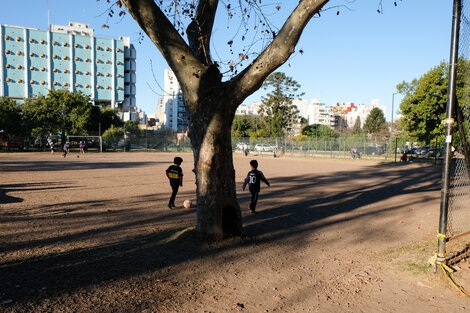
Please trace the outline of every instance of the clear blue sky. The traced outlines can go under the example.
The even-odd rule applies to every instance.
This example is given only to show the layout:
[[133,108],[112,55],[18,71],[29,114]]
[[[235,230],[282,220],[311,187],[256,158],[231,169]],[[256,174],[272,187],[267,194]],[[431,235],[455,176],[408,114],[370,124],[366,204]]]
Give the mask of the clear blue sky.
[[[339,7],[325,11],[320,18],[314,18],[306,28],[296,49],[304,51],[303,55],[298,54],[279,69],[295,79],[301,85],[307,99],[318,98],[328,106],[338,102],[349,102],[369,104],[372,99],[378,98],[387,108],[386,117],[390,119],[392,96],[398,83],[404,80],[409,81],[420,76],[443,60],[448,61],[450,44],[452,0],[396,0],[397,6],[390,0],[383,0],[383,15],[376,12],[380,0],[332,0],[327,7],[346,4],[349,8]],[[111,5],[104,0],[50,0],[50,24],[67,25],[69,21],[88,23],[95,31],[95,36],[99,37],[116,38],[120,36],[129,36],[137,49],[137,105],[148,114],[154,113],[159,96],[151,91],[162,94],[158,84],[163,85],[163,71],[167,66],[154,45],[146,38],[139,44],[138,39],[139,27],[128,14],[123,18],[107,19],[106,9]],[[47,0],[19,0],[11,1],[1,0],[0,23],[38,28],[42,30],[47,30]],[[215,38],[214,47],[220,55],[226,55],[226,19],[218,21],[214,29]],[[281,13],[271,19],[278,25],[284,16],[289,13],[297,1],[288,0],[281,4]],[[245,103],[260,101],[263,91],[258,91],[247,99]],[[395,113],[402,96],[398,94],[395,98]],[[154,75],[150,70],[150,59],[153,63]],[[109,29],[100,28],[105,23],[109,25]]]

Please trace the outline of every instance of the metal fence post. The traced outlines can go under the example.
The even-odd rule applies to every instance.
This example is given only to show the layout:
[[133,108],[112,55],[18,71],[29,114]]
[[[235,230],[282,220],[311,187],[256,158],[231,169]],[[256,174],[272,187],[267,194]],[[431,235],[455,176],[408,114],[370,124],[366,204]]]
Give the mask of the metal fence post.
[[456,71],[457,71],[458,53],[459,34],[461,10],[461,0],[453,0],[453,7],[451,46],[449,72],[446,119],[444,120],[445,130],[445,154],[441,194],[440,213],[440,218],[438,234],[438,245],[437,262],[445,262],[446,243],[448,216],[449,194],[449,186],[451,165],[452,153],[452,144],[453,126],[454,122],[453,117],[453,113],[455,97]]

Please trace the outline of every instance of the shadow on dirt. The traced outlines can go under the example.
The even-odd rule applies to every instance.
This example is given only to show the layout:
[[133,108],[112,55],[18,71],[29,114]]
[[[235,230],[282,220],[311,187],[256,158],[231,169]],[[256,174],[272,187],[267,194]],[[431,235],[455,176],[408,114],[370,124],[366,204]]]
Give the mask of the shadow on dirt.
[[[51,206],[37,216],[14,216],[18,220],[26,218],[36,219],[50,218],[52,223],[59,218],[62,226],[70,224],[71,229],[63,235],[41,239],[19,240],[15,238],[1,244],[2,253],[13,255],[22,249],[31,249],[77,243],[76,247],[63,252],[52,252],[19,260],[12,256],[9,261],[0,264],[3,282],[0,288],[0,302],[10,298],[13,306],[17,304],[33,307],[45,299],[85,288],[150,272],[161,271],[162,278],[171,277],[171,272],[163,270],[173,265],[218,254],[243,245],[270,243],[325,227],[334,222],[324,219],[400,195],[440,190],[440,170],[436,167],[414,167],[403,171],[391,164],[374,165],[363,170],[340,172],[329,175],[307,175],[271,179],[272,189],[263,189],[260,202],[279,203],[257,215],[245,216],[245,232],[250,239],[231,239],[217,244],[206,244],[200,242],[194,229],[195,210],[185,210],[152,212],[146,211],[139,212],[139,208],[158,199],[150,195],[139,202],[129,198],[127,203],[83,202],[73,203],[67,207],[69,211],[61,211],[60,206]],[[110,238],[117,233],[128,233],[125,239],[92,247],[86,245],[86,240],[99,237]],[[327,194],[315,194],[315,187],[333,186]],[[99,216],[116,221],[112,226],[101,225]],[[145,235],[139,234],[138,228],[152,227],[153,231]],[[131,163],[107,164],[113,168],[117,167],[136,166]],[[365,214],[371,215],[379,214],[381,210],[356,215],[349,219],[361,218]],[[275,199],[296,198],[294,202],[285,204]],[[91,225],[88,229],[73,228],[76,223]],[[103,163],[82,165],[89,167],[103,168]],[[250,195],[245,193],[238,198],[246,203]],[[41,166],[43,170],[56,165],[47,162]],[[120,206],[127,210],[108,211],[114,206]],[[27,238],[29,229],[22,232]],[[74,169],[81,169],[81,164],[77,164]],[[47,210],[60,210],[57,212],[47,212]],[[2,220],[10,217],[2,215]],[[287,180],[290,185],[283,185]]]
[[0,185],[0,204],[14,203],[19,202],[23,202],[23,198],[16,197],[8,195],[8,193],[22,191],[20,192],[37,191],[48,192],[46,191],[65,189],[72,188],[72,186],[62,186],[67,183],[59,182],[41,182],[39,183],[32,183],[10,184],[6,184]]
[[24,171],[31,172],[45,171],[52,172],[56,171],[73,170],[107,169],[121,169],[135,167],[139,167],[155,165],[161,163],[167,164],[169,162],[144,162],[140,161],[120,162],[95,162],[81,161],[73,156],[63,159],[59,159],[52,161],[0,161],[0,172],[20,172]]

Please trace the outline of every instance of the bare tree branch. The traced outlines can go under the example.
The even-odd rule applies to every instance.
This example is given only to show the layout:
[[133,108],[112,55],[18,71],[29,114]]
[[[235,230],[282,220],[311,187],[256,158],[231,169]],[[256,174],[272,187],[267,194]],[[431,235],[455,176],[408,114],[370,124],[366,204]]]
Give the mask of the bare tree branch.
[[199,1],[193,21],[188,25],[187,34],[190,47],[196,57],[203,63],[207,65],[212,64],[210,49],[210,41],[218,4],[219,0],[206,0],[202,1]]
[[242,100],[251,94],[260,87],[267,76],[276,69],[287,61],[289,57],[294,51],[294,49],[305,27],[314,14],[318,13],[329,0],[301,0],[299,4],[294,10],[286,21],[276,37],[274,39],[258,57],[255,61],[254,61],[243,71],[227,83],[236,93],[236,97]]
[[[156,3],[152,0],[121,0],[128,11],[156,46],[159,50],[178,79],[182,87],[187,86],[195,85],[199,84],[198,76],[201,76],[208,68],[197,58],[181,36]],[[189,92],[186,96],[192,96]]]

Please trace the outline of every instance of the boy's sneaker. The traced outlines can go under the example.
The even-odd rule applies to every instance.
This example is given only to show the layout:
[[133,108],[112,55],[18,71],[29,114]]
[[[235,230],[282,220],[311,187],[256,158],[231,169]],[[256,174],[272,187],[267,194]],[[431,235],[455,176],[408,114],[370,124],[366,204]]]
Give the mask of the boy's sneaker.
[[250,214],[256,214],[257,212],[253,210],[250,210]]
[[168,205],[169,209],[172,209],[172,204],[170,202]]

